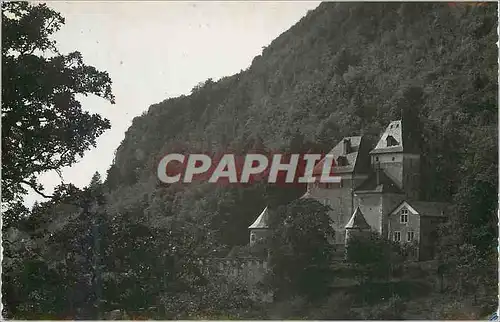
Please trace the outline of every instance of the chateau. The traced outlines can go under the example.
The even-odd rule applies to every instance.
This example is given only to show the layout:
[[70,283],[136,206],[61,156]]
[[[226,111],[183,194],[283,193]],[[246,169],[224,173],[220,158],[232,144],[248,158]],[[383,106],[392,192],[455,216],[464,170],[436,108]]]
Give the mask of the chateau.
[[[324,158],[334,158],[333,174],[341,178],[340,183],[308,183],[307,192],[300,198],[308,198],[316,200],[331,208],[329,214],[335,230],[335,245],[342,250],[353,234],[366,233],[372,231],[401,244],[409,243],[416,245],[414,257],[418,260],[433,259],[437,225],[445,220],[448,204],[439,202],[420,201],[420,153],[419,136],[414,122],[404,117],[400,120],[392,121],[381,135],[375,146],[371,146],[364,135],[343,138]],[[267,206],[250,227],[250,245],[269,234],[268,219],[272,212]],[[320,171],[325,159],[315,167]]]

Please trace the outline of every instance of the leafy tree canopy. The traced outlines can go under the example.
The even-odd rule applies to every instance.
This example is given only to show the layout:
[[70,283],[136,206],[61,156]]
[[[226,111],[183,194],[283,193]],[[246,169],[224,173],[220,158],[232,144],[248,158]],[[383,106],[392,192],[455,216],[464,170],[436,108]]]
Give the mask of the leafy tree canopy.
[[269,276],[270,284],[274,286],[278,297],[285,294],[289,295],[294,293],[313,297],[323,294],[328,289],[331,278],[330,266],[332,261],[334,249],[330,242],[334,239],[334,232],[330,218],[328,214],[329,208],[313,200],[296,200],[285,206],[281,206],[271,214],[270,225],[273,230],[273,235],[269,238],[270,254],[270,265],[272,270]]
[[84,63],[82,55],[77,51],[62,55],[57,49],[55,41],[50,37],[64,25],[64,18],[44,4],[31,4],[27,2],[3,2],[2,7],[2,171],[2,202],[12,206],[15,202],[20,203],[27,192],[26,187],[30,187],[45,197],[42,187],[37,180],[37,176],[45,172],[53,170],[57,171],[76,162],[78,157],[82,157],[85,151],[96,144],[96,138],[111,127],[109,121],[96,114],[84,112],[76,96],[94,94],[115,104],[111,88],[111,80],[108,74]]

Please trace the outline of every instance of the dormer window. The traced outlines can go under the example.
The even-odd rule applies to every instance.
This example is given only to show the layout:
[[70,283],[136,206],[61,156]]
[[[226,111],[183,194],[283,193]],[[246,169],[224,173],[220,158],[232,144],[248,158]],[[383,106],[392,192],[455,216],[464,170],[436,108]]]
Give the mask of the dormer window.
[[388,147],[394,146],[398,145],[398,143],[396,139],[391,135],[390,135],[386,138],[387,146]]
[[337,166],[346,166],[347,164],[347,158],[344,156],[339,156],[337,159]]

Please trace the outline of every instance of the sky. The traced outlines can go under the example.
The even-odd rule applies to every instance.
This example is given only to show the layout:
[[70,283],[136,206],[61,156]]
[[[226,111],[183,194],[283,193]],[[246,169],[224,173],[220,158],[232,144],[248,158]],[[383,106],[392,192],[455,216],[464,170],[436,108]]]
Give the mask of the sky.
[[[319,5],[319,1],[295,2],[240,2],[220,1],[192,2],[142,1],[138,2],[59,1],[46,3],[61,14],[67,23],[54,35],[61,53],[78,51],[82,53],[85,63],[108,72],[113,82],[113,92],[116,98],[116,105],[96,97],[83,97],[80,101],[84,110],[99,114],[110,120],[112,128],[97,139],[97,147],[86,152],[85,156],[74,166],[62,169],[63,183],[72,183],[79,187],[88,185],[93,174],[98,171],[104,179],[107,171],[113,160],[115,151],[121,142],[134,117],[139,116],[152,105],[168,98],[188,94],[195,85],[209,78],[215,80],[235,74],[249,67],[254,57],[262,53],[262,49],[300,20],[306,13]],[[39,180],[44,185],[46,193],[51,193],[54,187],[61,183],[61,178],[53,171],[40,176]],[[29,206],[44,199],[32,191],[25,199],[25,204]]]

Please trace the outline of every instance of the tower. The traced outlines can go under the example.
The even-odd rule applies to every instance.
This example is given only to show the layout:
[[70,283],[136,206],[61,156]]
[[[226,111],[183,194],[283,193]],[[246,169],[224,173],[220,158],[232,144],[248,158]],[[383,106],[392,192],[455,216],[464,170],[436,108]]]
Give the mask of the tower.
[[358,206],[345,227],[345,256],[347,260],[349,257],[349,246],[352,240],[359,238],[369,237],[371,230],[371,226],[367,222],[360,208]]
[[346,246],[352,238],[354,238],[367,235],[370,232],[371,228],[367,222],[360,208],[358,206],[345,227],[346,232],[345,236],[345,240]]
[[408,115],[403,115],[402,119],[391,122],[381,136],[376,146],[370,153],[372,168],[380,167],[388,177],[392,179],[408,198],[417,199],[420,197],[420,140],[418,120]]
[[266,237],[269,233],[269,228],[268,224],[269,216],[269,207],[266,207],[261,213],[257,219],[255,220],[253,224],[249,226],[250,234],[250,246],[253,246],[257,241]]

